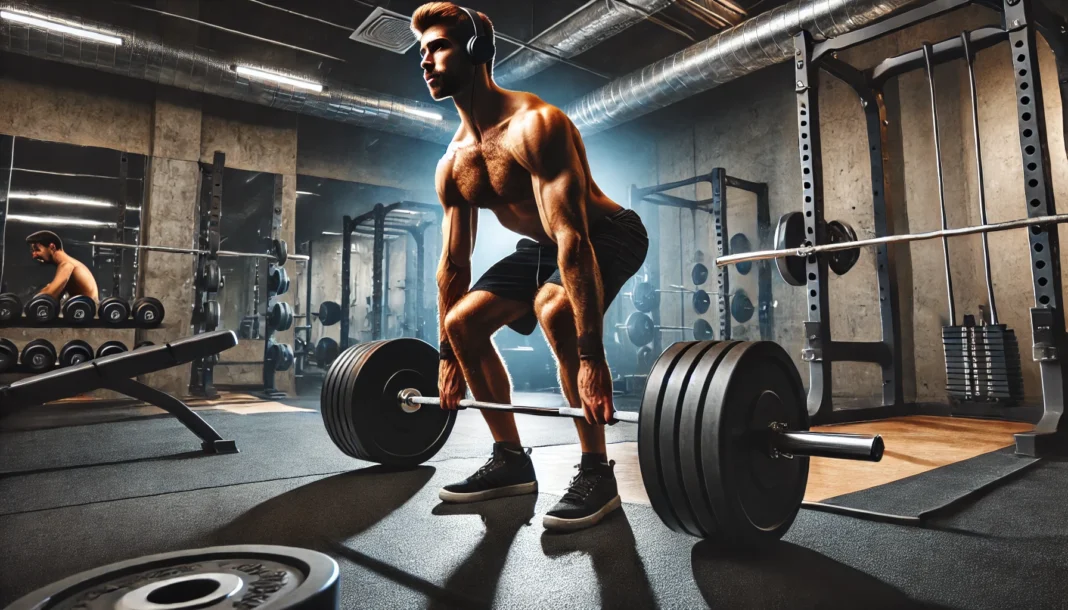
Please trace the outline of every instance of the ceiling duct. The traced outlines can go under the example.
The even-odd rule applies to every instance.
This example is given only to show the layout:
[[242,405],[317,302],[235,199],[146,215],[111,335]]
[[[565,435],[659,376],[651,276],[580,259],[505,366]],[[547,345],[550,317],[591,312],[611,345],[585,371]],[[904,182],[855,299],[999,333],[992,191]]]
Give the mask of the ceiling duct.
[[[592,0],[536,37],[528,43],[570,59],[612,37],[652,14],[672,5],[675,0],[630,0],[626,3],[607,0]],[[520,49],[494,66],[494,79],[503,84],[513,83],[530,77],[554,65],[556,59],[525,49]]]
[[616,126],[771,65],[785,61],[793,55],[793,36],[803,29],[820,40],[853,31],[918,0],[793,0],[787,4],[756,16],[734,27],[609,83],[568,105],[565,110],[583,134],[591,134]]
[[[0,19],[0,50],[51,61],[55,61],[218,96],[439,143],[448,143],[459,124],[453,108],[410,100],[336,82],[323,82],[323,90],[318,92],[290,84],[246,77],[235,73],[235,66],[240,65],[278,73],[275,69],[237,58],[224,58],[204,49],[179,48],[134,31],[49,12],[44,16],[30,6],[4,3],[2,9],[34,15],[74,27],[94,30],[122,38],[120,47],[29,24]],[[307,79],[299,74],[291,77]]]

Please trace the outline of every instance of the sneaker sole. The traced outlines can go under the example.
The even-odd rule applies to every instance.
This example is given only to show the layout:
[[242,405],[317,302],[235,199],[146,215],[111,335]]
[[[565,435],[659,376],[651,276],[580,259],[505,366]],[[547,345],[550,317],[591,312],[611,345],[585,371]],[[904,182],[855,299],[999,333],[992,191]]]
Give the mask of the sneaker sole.
[[568,519],[546,515],[543,519],[543,524],[546,529],[558,531],[573,531],[587,528],[597,524],[606,516],[613,511],[621,507],[621,498],[617,495],[594,514],[584,517],[573,519]]
[[533,482],[520,484],[476,492],[466,493],[451,492],[443,489],[439,491],[439,499],[444,502],[455,503],[468,503],[514,496],[536,493],[538,489],[536,480]]

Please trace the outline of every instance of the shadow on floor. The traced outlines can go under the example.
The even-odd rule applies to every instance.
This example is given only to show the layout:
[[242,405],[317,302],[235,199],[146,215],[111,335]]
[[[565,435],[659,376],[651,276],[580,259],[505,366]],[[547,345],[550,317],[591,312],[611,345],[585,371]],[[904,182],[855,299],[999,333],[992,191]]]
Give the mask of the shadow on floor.
[[573,553],[581,553],[589,556],[600,587],[601,608],[657,608],[658,604],[641,559],[638,554],[631,524],[623,510],[616,510],[598,525],[589,529],[568,533],[555,533],[547,531],[541,536],[541,546],[547,557],[556,557]]
[[380,466],[374,466],[328,477],[286,492],[254,507],[215,532],[216,544],[276,544],[323,550],[331,549],[334,542],[349,539],[379,522],[398,509],[424,487],[434,474],[435,468],[426,466],[400,471]]
[[213,457],[217,457],[217,454],[210,454],[203,451],[189,451],[169,455],[142,457],[82,464],[65,465],[32,469],[0,472],[0,480],[18,477],[57,472],[70,471],[105,466],[126,465],[158,461],[169,461],[192,460]]
[[932,608],[910,598],[898,589],[865,573],[831,559],[819,553],[793,544],[782,542],[761,552],[742,552],[723,549],[705,540],[692,547],[691,557],[694,580],[709,606],[724,608],[740,607],[783,608]]

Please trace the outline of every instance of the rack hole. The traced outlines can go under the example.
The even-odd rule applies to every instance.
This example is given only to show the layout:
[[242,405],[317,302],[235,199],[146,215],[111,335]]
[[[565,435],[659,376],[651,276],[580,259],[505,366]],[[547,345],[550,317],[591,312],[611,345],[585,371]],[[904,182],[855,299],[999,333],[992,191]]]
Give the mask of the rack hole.
[[812,227],[808,227],[807,232],[810,235],[814,233],[814,231]]
[[803,120],[802,120],[800,124],[802,127],[806,127],[807,125],[807,121]]
[[1031,120],[1032,116],[1029,112],[1025,112],[1022,116],[1023,121],[1029,122]]
[[1026,60],[1026,56],[1024,54],[1020,54],[1019,56],[1018,54],[1017,61],[1021,63],[1022,63]]
[[817,310],[817,306],[814,304],[810,306],[812,312]]
[[1025,77],[1027,74],[1028,73],[1026,69],[1022,69],[1018,72],[1021,77]]
[[1015,44],[1014,46],[1017,48],[1022,48],[1024,43],[1023,42],[1022,40],[1018,40]]
[[1029,84],[1026,82],[1022,82],[1020,85],[1021,90],[1026,90],[1029,88]]
[[1045,261],[1040,260],[1036,262],[1036,268],[1041,269],[1045,268],[1046,264]]
[[804,144],[803,146],[803,150],[806,151],[810,150],[809,149],[809,145],[808,144]]
[[806,189],[810,189],[811,187],[811,183],[809,182],[805,182],[804,184],[804,188]]
[[1023,96],[1021,99],[1021,104],[1026,105],[1030,104],[1031,99],[1027,96]]
[[1027,167],[1029,171],[1035,171],[1037,168],[1037,164],[1032,162],[1033,163],[1029,163]]
[[807,167],[806,166],[803,170],[803,173],[806,174],[806,175],[811,173],[811,170]]
[[1039,184],[1038,180],[1034,179],[1031,179],[1028,183],[1030,187],[1034,188],[1038,186]]
[[1032,137],[1033,133],[1034,132],[1030,129],[1025,129],[1023,132],[1024,137],[1028,138]]
[[1035,243],[1034,246],[1034,250],[1037,252],[1041,252],[1045,249],[1044,248],[1043,244],[1039,243]]
[[1038,279],[1038,284],[1041,286],[1046,286],[1048,282],[1047,278],[1043,277],[1042,277]]
[[[805,202],[807,203],[811,203],[812,199],[811,196],[806,196],[805,198]],[[811,215],[811,213],[808,214]]]
[[812,273],[809,273],[808,275],[808,279],[811,281],[815,281],[817,278],[816,274]]
[[817,294],[816,290],[811,290],[810,292],[810,296],[812,297],[816,297],[817,295]]
[[803,161],[807,162],[808,160],[809,162],[809,155],[803,155]]
[[1050,300],[1048,296],[1044,295],[1039,298],[1039,302],[1044,305],[1048,304]]
[[[812,217],[812,211],[806,211],[806,217]],[[810,202],[810,198],[806,197],[806,202]]]
[[1025,152],[1029,155],[1033,155],[1035,153],[1036,149],[1033,145],[1029,145],[1025,148]]
[[1040,235],[1043,231],[1042,227],[1036,225],[1032,225],[1031,228],[1031,232],[1035,235]]

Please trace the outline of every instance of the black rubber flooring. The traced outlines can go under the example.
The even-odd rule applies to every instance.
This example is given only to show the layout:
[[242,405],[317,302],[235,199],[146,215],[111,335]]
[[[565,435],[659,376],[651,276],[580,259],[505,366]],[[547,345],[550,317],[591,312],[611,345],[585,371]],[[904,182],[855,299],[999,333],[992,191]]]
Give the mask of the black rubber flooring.
[[[1068,463],[1044,461],[1008,479],[926,527],[909,527],[803,510],[783,543],[760,555],[731,553],[666,529],[648,506],[629,505],[597,528],[568,535],[545,534],[539,517],[558,499],[550,494],[463,506],[443,505],[435,499],[438,486],[465,476],[482,463],[486,438],[476,425],[461,425],[437,460],[413,471],[393,472],[351,460],[331,448],[316,414],[210,415],[220,430],[230,429],[244,452],[235,456],[191,457],[196,440],[175,433],[168,418],[0,435],[0,464],[9,474],[0,479],[0,558],[0,606],[54,580],[111,562],[153,553],[221,544],[288,544],[323,550],[340,561],[344,608],[498,607],[503,608],[844,608],[869,607],[1060,608],[1068,595]],[[523,418],[526,437],[572,444],[574,432],[551,418]]]

